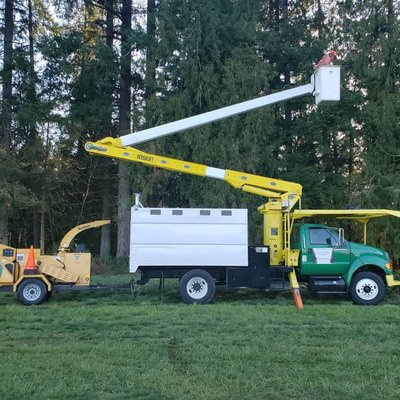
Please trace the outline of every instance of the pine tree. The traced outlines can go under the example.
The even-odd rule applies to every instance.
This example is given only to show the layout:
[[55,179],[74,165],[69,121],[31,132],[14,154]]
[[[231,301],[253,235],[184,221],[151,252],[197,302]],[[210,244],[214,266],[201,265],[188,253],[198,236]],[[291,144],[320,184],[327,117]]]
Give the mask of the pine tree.
[[[14,23],[14,0],[5,0],[4,29],[3,65],[2,76],[2,96],[1,119],[1,139],[0,143],[1,147],[1,159],[7,162],[11,139],[12,109],[12,82],[13,60],[13,45]],[[5,175],[1,175],[0,181],[2,188],[0,207],[0,241],[8,244],[8,212],[10,205],[7,199],[9,196],[9,184],[4,178]]]
[[[359,190],[357,198],[359,206],[369,208],[383,208],[400,209],[398,183],[400,176],[398,161],[400,157],[400,137],[398,133],[400,113],[400,98],[399,89],[400,73],[398,68],[400,61],[400,51],[398,47],[400,36],[398,27],[399,11],[392,0],[381,0],[360,2],[356,7],[349,1],[344,2],[340,9],[343,20],[343,33],[348,46],[347,62],[352,74],[352,82],[359,92],[363,94],[362,102],[358,102],[361,112],[359,127],[362,137],[363,159],[363,167],[358,184]],[[400,227],[399,222],[389,219],[375,223],[371,232],[372,239],[381,247],[394,249],[396,254],[400,254],[400,244],[399,235]]]
[[[121,37],[120,78],[119,118],[119,128],[120,136],[131,132],[131,68],[132,46],[130,41],[132,25],[132,0],[123,0],[121,12]],[[129,204],[130,196],[130,166],[125,162],[119,160],[118,167],[118,227],[117,250],[117,257],[126,257],[129,253],[129,240],[130,218]]]
[[[260,40],[257,30],[260,2],[202,1],[167,1],[159,3],[156,16],[157,36],[156,58],[158,63],[154,95],[146,105],[146,126],[157,125],[253,98],[266,93],[272,73],[259,52]],[[150,143],[145,146],[147,150],[183,159],[191,160],[216,167],[237,169],[261,174],[274,175],[275,162],[269,155],[272,114],[270,110],[262,110],[203,127]],[[191,206],[248,207],[254,210],[263,199],[237,192],[223,183],[159,170],[149,171],[134,165],[136,188],[142,189],[145,204],[172,206]]]

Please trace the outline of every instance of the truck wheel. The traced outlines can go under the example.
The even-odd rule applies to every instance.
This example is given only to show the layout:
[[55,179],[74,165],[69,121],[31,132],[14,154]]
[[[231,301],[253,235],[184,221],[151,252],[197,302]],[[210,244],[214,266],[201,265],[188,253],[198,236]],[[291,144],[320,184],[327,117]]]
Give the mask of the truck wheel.
[[19,285],[17,293],[17,297],[20,302],[25,305],[37,305],[42,303],[47,297],[47,288],[43,281],[39,279],[26,279]]
[[354,276],[351,282],[350,289],[350,297],[356,304],[361,305],[375,305],[381,302],[385,295],[385,285],[383,281],[377,274],[368,271],[358,273]]
[[209,302],[214,296],[215,292],[215,284],[214,280],[210,274],[206,271],[199,269],[187,271],[181,279],[179,285],[179,292],[184,302],[192,304],[194,303],[201,304],[205,304]]

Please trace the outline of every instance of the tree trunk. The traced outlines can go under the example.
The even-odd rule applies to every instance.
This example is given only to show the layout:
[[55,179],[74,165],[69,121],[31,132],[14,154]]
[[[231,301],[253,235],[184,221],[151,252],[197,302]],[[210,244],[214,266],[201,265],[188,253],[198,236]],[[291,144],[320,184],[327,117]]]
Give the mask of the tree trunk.
[[[131,106],[131,44],[129,40],[131,30],[132,8],[132,0],[122,0],[121,23],[121,57],[120,62],[121,66],[120,83],[119,131],[121,135],[130,133],[130,126],[131,122],[130,118]],[[129,206],[130,192],[130,185],[129,181],[130,173],[130,169],[129,164],[120,161],[118,165],[118,230],[117,257],[124,257],[129,255],[129,240],[130,218]]]
[[114,25],[113,27],[114,11],[114,0],[106,0],[106,9],[107,7],[106,16],[106,45],[111,48],[113,47],[113,39],[114,31],[113,33]]
[[4,57],[3,62],[4,66],[3,73],[3,85],[2,89],[3,93],[2,110],[2,130],[1,145],[6,152],[10,150],[11,134],[12,90],[13,48],[12,49],[14,25],[13,14],[13,0],[5,0],[5,15],[4,38]]
[[354,150],[354,137],[353,133],[352,128],[350,128],[349,133],[349,158],[348,162],[349,182],[349,193],[351,193],[351,186],[353,175],[353,161],[354,154],[353,156]]
[[[0,144],[6,155],[10,151],[11,135],[11,124],[12,102],[12,80],[13,46],[14,19],[13,10],[14,4],[13,0],[5,0],[4,29],[3,65],[2,88],[2,98]],[[4,243],[8,244],[8,210],[6,204],[0,204],[0,240]]]
[[323,20],[324,18],[321,5],[321,1],[319,0],[317,2],[317,7],[316,18],[318,30],[318,38],[321,38],[322,28]]
[[33,212],[33,244],[35,248],[38,248],[40,245],[40,229],[39,216],[39,212],[37,207],[34,207]]
[[[104,173],[102,181],[102,219],[111,219],[111,190],[112,180],[110,176],[111,174],[111,168],[109,160],[105,160],[104,167]],[[111,50],[113,47],[113,36],[114,0],[106,0],[106,40],[106,44]],[[101,227],[100,256],[103,259],[107,259],[110,257],[111,241],[111,225],[106,225]],[[112,106],[112,89],[111,87],[107,95],[110,101],[110,105]],[[112,123],[112,113],[109,114],[109,128],[111,131]]]
[[46,207],[45,202],[46,197],[44,195],[44,190],[43,193],[41,206],[41,210],[40,227],[40,249],[42,254],[45,254],[45,211]]
[[[30,67],[28,89],[28,98],[31,108],[35,105],[37,101],[36,90],[35,83],[36,85],[35,65],[34,54],[34,28],[33,21],[32,4],[32,0],[28,0],[28,25],[29,47],[29,63]],[[29,123],[28,139],[31,143],[35,141],[37,134],[36,125],[36,121],[32,118]]]
[[282,0],[282,18],[285,22],[288,18],[288,0]]
[[[287,102],[284,104],[285,114],[285,125],[286,129],[290,130],[292,119],[292,107],[291,102]],[[283,27],[280,29],[285,29],[289,22],[288,17],[289,19],[288,6],[288,0],[282,0],[282,21]],[[283,66],[282,72],[284,76],[284,81],[287,89],[290,84],[290,67],[289,62],[285,62]]]
[[393,35],[398,28],[395,17],[393,0],[387,0],[387,38],[389,46],[388,59],[387,63],[388,67],[392,71],[390,75],[386,80],[385,85],[388,91],[392,93],[396,92],[396,88],[398,84],[398,79],[396,79],[398,68],[396,65],[396,56],[397,52],[396,49],[399,41],[395,39]]
[[[102,219],[110,219],[111,213],[111,201],[110,182],[105,182],[111,179],[106,177],[103,182],[102,193]],[[110,229],[110,225],[106,225],[101,228],[109,228],[107,229],[102,229],[101,234],[100,254],[100,258],[105,259],[110,257],[111,238]]]
[[[155,42],[155,33],[156,29],[155,12],[155,0],[147,0],[147,23],[146,27],[147,33],[146,65],[145,86],[145,98],[146,102],[154,93],[155,89],[156,61],[154,52]],[[147,123],[147,117],[146,120]]]

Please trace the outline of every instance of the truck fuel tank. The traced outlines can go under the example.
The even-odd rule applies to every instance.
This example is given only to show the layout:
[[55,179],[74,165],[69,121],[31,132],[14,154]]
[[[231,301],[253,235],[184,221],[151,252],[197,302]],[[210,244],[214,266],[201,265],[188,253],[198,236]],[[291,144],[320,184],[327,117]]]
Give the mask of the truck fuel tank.
[[347,287],[345,282],[343,278],[339,276],[310,276],[309,281],[309,288],[311,292],[321,294],[342,294],[347,293]]

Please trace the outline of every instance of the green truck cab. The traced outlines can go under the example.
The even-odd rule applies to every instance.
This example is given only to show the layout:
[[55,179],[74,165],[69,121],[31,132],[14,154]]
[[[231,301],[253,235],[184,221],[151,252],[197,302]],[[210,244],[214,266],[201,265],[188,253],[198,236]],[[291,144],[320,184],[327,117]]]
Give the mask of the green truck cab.
[[298,252],[298,274],[300,280],[308,281],[310,290],[315,293],[326,294],[348,294],[355,303],[363,305],[376,305],[385,297],[386,286],[391,286],[394,281],[391,263],[388,252],[375,247],[348,241],[344,239],[343,229],[334,228],[319,224],[303,224],[294,224],[291,237],[291,249]]

